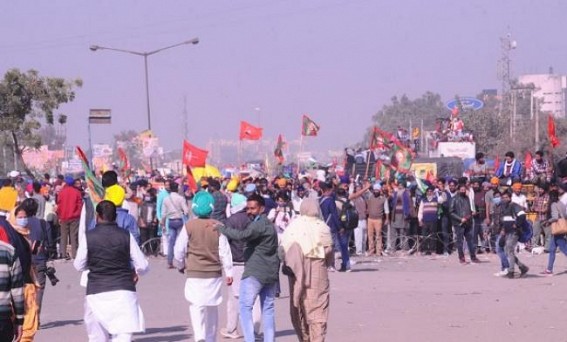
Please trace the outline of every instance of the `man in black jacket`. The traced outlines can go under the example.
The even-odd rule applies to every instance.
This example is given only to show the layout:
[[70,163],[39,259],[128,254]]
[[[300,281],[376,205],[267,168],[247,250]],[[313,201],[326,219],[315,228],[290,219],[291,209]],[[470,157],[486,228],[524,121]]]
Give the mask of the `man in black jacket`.
[[97,223],[94,229],[87,231],[81,239],[74,266],[78,271],[89,271],[86,287],[85,313],[84,320],[90,341],[107,341],[110,334],[113,340],[130,341],[133,333],[143,331],[144,327],[143,317],[137,301],[136,289],[137,275],[145,273],[148,268],[148,262],[140,250],[136,241],[132,234],[118,226],[116,222],[116,206],[111,202],[106,200],[101,202],[96,206]]
[[450,210],[450,214],[456,235],[456,240],[458,255],[461,265],[466,263],[463,247],[463,237],[465,238],[472,262],[476,263],[480,261],[476,257],[473,241],[472,212],[470,201],[467,194],[467,188],[466,184],[459,184],[458,189],[458,195],[451,199]]

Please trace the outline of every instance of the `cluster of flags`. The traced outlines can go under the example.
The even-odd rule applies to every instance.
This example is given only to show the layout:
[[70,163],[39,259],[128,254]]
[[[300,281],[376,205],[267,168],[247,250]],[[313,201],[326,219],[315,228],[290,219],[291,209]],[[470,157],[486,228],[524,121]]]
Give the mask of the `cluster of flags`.
[[385,154],[389,156],[389,163],[379,160],[376,166],[376,177],[390,179],[390,170],[404,174],[409,172],[412,162],[412,152],[405,146],[391,133],[381,130],[377,127],[373,127],[369,145],[370,150],[380,150]]

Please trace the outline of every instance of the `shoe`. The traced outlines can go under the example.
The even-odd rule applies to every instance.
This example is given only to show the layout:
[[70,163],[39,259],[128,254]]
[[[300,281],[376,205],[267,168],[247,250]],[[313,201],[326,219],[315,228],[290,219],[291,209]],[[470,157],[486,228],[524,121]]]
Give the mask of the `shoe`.
[[515,273],[513,271],[509,271],[506,275],[506,277],[510,279],[514,279],[515,277]]
[[172,264],[168,264],[167,269],[174,269],[175,268]]
[[521,274],[520,272],[520,277],[524,277],[527,273],[529,271],[529,267],[528,267],[524,265],[519,267]]
[[354,260],[349,260],[351,266],[354,265],[356,265],[358,263]]
[[340,271],[338,272],[345,272],[347,273],[352,271],[351,268],[342,268],[338,270]]
[[328,272],[336,272],[336,268],[332,266],[327,268]]
[[464,259],[466,258],[459,258],[460,263],[463,264],[467,264],[466,260]]
[[472,263],[476,263],[477,264],[482,262],[477,258],[475,257],[476,258],[471,258],[471,261]]
[[443,255],[443,257],[448,258],[449,257],[449,253],[448,252],[444,252]]
[[553,272],[546,269],[546,270],[543,271],[539,274],[543,275],[548,276],[553,276]]
[[261,342],[264,341],[264,336],[261,332],[260,334],[255,334],[255,341]]
[[231,339],[238,339],[244,337],[238,333],[237,330],[232,331],[234,332],[229,332],[225,329],[221,329],[220,333],[224,338]]
[[503,277],[507,275],[508,273],[508,269],[505,269],[501,271],[494,274],[494,276],[501,277]]

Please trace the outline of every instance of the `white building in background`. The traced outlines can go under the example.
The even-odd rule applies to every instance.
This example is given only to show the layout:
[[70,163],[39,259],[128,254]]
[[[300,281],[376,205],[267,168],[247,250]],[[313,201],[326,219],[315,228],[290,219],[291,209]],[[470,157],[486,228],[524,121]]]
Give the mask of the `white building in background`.
[[534,92],[534,97],[540,100],[540,110],[543,112],[551,112],[556,118],[566,118],[566,105],[565,101],[566,97],[567,80],[565,75],[549,74],[534,74],[522,75],[518,77],[518,82],[525,85],[533,83],[536,89]]

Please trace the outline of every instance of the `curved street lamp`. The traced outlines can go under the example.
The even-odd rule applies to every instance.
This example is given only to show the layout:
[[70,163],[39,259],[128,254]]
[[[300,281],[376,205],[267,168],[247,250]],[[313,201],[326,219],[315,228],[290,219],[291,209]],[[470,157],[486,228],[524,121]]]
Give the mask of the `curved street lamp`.
[[147,119],[148,123],[148,130],[151,131],[151,113],[150,106],[149,89],[148,68],[148,64],[147,60],[149,56],[150,56],[169,49],[184,45],[195,45],[199,43],[199,38],[196,37],[192,39],[168,46],[147,52],[141,52],[123,49],[117,48],[107,47],[96,45],[92,45],[88,48],[94,52],[100,50],[106,50],[125,53],[131,54],[144,57],[145,82],[146,90]]

